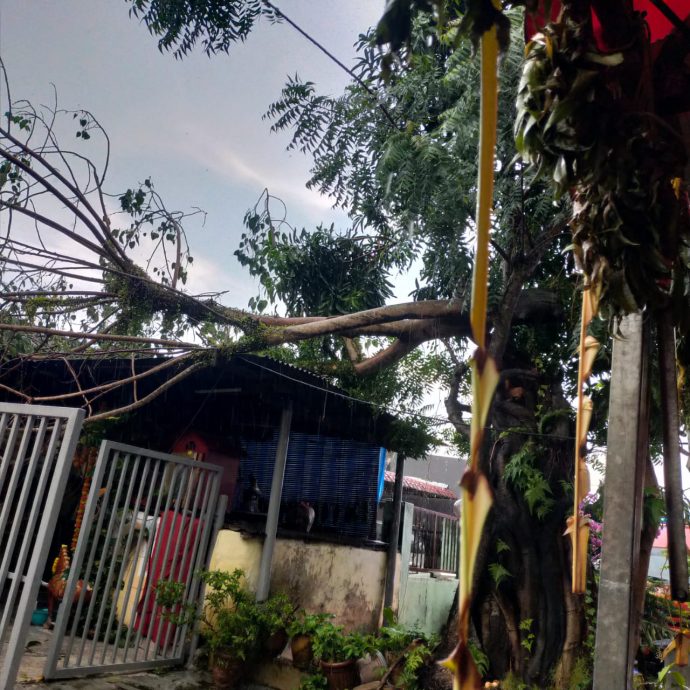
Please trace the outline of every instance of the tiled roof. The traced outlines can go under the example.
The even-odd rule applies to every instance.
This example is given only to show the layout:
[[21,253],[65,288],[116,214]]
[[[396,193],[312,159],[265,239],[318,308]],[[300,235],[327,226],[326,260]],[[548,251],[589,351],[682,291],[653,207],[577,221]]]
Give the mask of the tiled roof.
[[[403,476],[403,488],[413,490],[418,492],[445,498],[455,499],[457,498],[453,492],[445,486],[438,483],[429,481],[414,477],[408,476]],[[385,482],[393,484],[395,480],[395,473],[392,471],[385,471]]]

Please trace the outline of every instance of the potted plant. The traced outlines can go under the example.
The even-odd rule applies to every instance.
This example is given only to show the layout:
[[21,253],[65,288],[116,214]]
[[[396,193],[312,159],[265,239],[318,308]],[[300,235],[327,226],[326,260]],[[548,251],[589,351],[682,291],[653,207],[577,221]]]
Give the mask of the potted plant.
[[327,690],[327,682],[325,677],[319,672],[305,676],[301,683],[298,690]]
[[314,656],[319,662],[321,670],[327,681],[328,690],[346,690],[354,687],[359,684],[359,672],[356,661],[370,651],[372,646],[369,638],[357,633],[344,634],[342,626],[337,626],[330,622],[325,622],[317,631],[313,641]]
[[295,617],[295,608],[286,595],[282,594],[277,594],[258,604],[261,629],[262,646],[267,655],[272,658],[280,654],[284,649],[288,641],[288,634],[287,630]]
[[429,638],[421,632],[406,630],[395,624],[391,624],[380,629],[378,636],[375,641],[376,649],[385,655],[389,668],[382,679],[397,689],[406,690],[415,690],[419,687],[418,678],[422,668],[430,662],[433,650],[439,642],[435,636]]
[[293,664],[297,668],[303,670],[308,669],[313,659],[313,650],[312,641],[320,627],[327,623],[333,616],[329,613],[309,614],[305,610],[300,610],[296,615],[288,627],[288,633],[291,639],[290,640]]
[[191,629],[197,620],[202,624],[201,633],[209,653],[209,663],[216,687],[228,689],[235,687],[247,665],[257,651],[261,629],[259,611],[252,594],[242,586],[243,570],[237,569],[231,573],[223,571],[200,571],[199,576],[207,587],[205,602],[199,613],[194,605],[184,608],[179,604],[182,599],[184,583],[161,581],[156,584],[157,603],[161,608],[163,617],[178,625],[186,624]]

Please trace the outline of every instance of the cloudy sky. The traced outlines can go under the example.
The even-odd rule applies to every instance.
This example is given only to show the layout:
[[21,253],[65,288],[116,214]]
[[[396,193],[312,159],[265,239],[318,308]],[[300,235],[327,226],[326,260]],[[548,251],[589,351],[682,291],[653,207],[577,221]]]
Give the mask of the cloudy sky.
[[[315,81],[325,93],[338,94],[348,80],[345,74],[287,24],[261,24],[244,44],[234,46],[230,54],[207,58],[200,50],[181,61],[160,52],[145,27],[128,17],[128,4],[121,0],[0,0],[0,54],[7,68],[13,99],[27,99],[36,104],[53,103],[53,84],[63,109],[90,109],[106,129],[113,144],[109,190],[117,193],[149,176],[172,208],[187,209],[198,205],[208,213],[205,227],[191,226],[189,239],[195,259],[189,287],[195,291],[228,290],[224,302],[243,307],[258,288],[232,256],[240,237],[244,212],[255,203],[265,187],[285,201],[292,224],[310,226],[322,221],[345,225],[343,214],[333,212],[327,199],[305,189],[309,161],[300,154],[285,152],[286,136],[272,134],[261,116],[278,94],[288,74]],[[384,0],[280,0],[279,7],[347,64],[351,63],[356,37],[379,20]],[[427,401],[434,404],[433,414],[443,414],[442,391],[434,391]],[[409,291],[405,281],[399,280],[397,298],[404,299]],[[3,83],[0,87],[1,113],[6,111],[7,94]],[[684,484],[690,484],[689,474],[684,470]]]
[[[127,15],[129,4],[121,0],[1,0],[0,5],[0,53],[8,71],[12,100],[27,99],[36,104],[52,104],[54,84],[62,109],[89,109],[99,120],[111,137],[112,151],[109,191],[117,193],[150,176],[171,208],[186,209],[197,206],[208,212],[205,227],[192,226],[189,239],[195,259],[190,286],[194,291],[229,290],[225,302],[244,307],[257,288],[233,258],[242,230],[242,218],[266,187],[285,201],[292,224],[309,226],[324,221],[345,225],[344,216],[331,210],[329,200],[305,189],[309,161],[299,153],[289,154],[285,151],[286,136],[269,133],[269,124],[260,117],[279,94],[287,76],[296,74],[316,82],[326,94],[339,94],[348,76],[288,25],[263,22],[245,43],[233,47],[230,54],[207,58],[200,49],[183,60],[175,60],[171,54],[161,54],[145,27]],[[284,0],[278,5],[295,21],[348,65],[354,54],[353,45],[359,34],[378,21],[384,0]],[[0,90],[2,113],[6,111],[7,95],[3,84]]]

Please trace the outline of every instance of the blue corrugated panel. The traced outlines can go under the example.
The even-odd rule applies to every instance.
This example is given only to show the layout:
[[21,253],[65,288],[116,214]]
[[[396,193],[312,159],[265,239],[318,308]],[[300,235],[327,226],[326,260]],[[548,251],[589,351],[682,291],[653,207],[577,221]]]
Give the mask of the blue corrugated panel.
[[[315,531],[331,531],[345,535],[366,538],[375,519],[377,497],[380,451],[378,447],[352,441],[323,436],[291,433],[283,489],[283,503],[287,506],[307,500],[316,511]],[[277,441],[277,430],[270,441],[247,441],[244,448],[246,453],[241,462],[242,488],[247,489],[251,475],[255,476],[263,496],[267,501],[270,491]]]

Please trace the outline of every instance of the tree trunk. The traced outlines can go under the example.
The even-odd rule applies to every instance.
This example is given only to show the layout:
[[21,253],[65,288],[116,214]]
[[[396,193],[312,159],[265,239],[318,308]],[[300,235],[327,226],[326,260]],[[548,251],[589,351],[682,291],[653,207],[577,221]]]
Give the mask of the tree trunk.
[[[473,620],[482,647],[489,660],[488,678],[502,678],[510,671],[529,684],[547,687],[555,676],[557,687],[567,687],[567,681],[581,651],[585,633],[583,601],[570,593],[569,541],[563,536],[565,519],[570,509],[571,496],[564,487],[572,481],[574,451],[572,445],[568,406],[557,385],[547,387],[534,370],[504,368],[492,412],[492,425],[496,439],[482,464],[494,491],[494,505],[486,524],[477,563]],[[537,423],[537,408],[540,412],[541,426]]]
[[[659,527],[658,522],[649,511],[645,510],[643,514],[643,521],[640,542],[640,551],[638,563],[638,567],[633,585],[633,621],[636,638],[635,648],[637,649],[640,643],[641,625],[644,607],[647,578],[653,543]],[[658,483],[650,457],[648,455],[645,472],[645,490],[658,497],[660,495]]]

